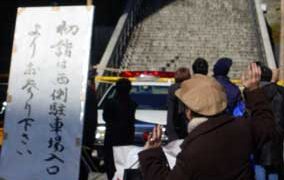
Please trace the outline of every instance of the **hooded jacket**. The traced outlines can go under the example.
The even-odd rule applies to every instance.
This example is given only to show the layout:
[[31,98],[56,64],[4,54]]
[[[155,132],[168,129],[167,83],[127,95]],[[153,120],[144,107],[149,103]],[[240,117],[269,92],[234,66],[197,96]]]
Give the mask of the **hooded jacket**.
[[227,76],[223,76],[219,75],[218,76],[214,76],[219,83],[223,86],[226,92],[227,96],[228,104],[227,109],[226,109],[229,114],[233,114],[234,109],[239,101],[243,100],[242,99],[241,93],[238,87],[230,81],[230,80]]

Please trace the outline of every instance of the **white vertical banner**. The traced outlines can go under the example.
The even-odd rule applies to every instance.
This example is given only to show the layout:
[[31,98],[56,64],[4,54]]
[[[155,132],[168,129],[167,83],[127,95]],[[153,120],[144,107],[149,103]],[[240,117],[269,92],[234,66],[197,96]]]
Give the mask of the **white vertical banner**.
[[68,7],[50,7],[20,8],[18,9],[12,56],[7,100],[8,104],[6,113],[4,130],[5,132],[5,137],[2,149],[0,163],[0,179],[11,180],[78,180],[80,162],[84,109],[92,32],[94,6],[70,6]]

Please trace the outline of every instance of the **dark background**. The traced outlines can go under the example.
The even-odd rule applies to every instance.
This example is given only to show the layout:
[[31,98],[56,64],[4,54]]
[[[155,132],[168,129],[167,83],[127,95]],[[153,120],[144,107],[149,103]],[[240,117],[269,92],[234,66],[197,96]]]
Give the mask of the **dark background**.
[[[9,73],[11,53],[11,49],[12,45],[14,32],[16,16],[16,11],[17,7],[40,6],[66,5],[85,5],[87,0],[0,0],[0,22],[1,26],[0,27],[0,76],[4,75]],[[123,11],[125,4],[126,0],[93,0],[93,2],[96,7],[95,12],[96,14],[94,24],[95,27],[108,27],[112,30],[114,28],[118,19]],[[92,60],[91,64],[97,64],[99,57],[96,57],[96,60]],[[100,56],[103,53],[99,53]],[[95,37],[93,37],[94,42]],[[94,48],[91,49],[94,50]]]

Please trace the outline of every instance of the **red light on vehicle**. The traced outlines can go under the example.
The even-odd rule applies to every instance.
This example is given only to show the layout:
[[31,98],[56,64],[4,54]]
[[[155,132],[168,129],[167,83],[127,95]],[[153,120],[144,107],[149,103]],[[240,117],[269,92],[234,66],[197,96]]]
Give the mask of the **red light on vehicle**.
[[119,76],[124,77],[133,77],[133,76],[132,72],[128,71],[123,71],[125,72],[121,72]]
[[120,73],[120,76],[123,77],[128,77],[126,78],[133,77],[138,77],[143,75],[147,75],[152,76],[164,78],[173,78],[175,73],[173,72],[156,71],[124,71]]

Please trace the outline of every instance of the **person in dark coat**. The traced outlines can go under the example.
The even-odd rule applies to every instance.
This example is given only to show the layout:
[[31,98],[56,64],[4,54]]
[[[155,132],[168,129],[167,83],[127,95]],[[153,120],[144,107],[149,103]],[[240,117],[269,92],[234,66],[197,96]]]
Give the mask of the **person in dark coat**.
[[97,124],[97,104],[95,86],[94,77],[94,73],[95,72],[91,71],[89,73],[89,77],[87,87],[86,99],[85,110],[84,118],[83,131],[83,140],[81,153],[80,174],[80,180],[87,180],[91,169],[90,168],[93,163],[92,154],[93,149],[94,147],[95,139],[95,135]]
[[232,59],[228,58],[224,57],[226,58],[220,58],[215,64],[213,70],[214,75],[213,75],[216,79],[225,89],[227,95],[228,103],[226,110],[229,114],[233,115],[234,111],[234,110],[238,104],[239,103],[243,100],[242,99],[241,93],[238,87],[230,81],[230,79],[228,76],[228,74],[232,65]]
[[284,176],[283,171],[284,171],[283,158],[283,148],[284,126],[284,87],[279,86],[275,83],[271,82],[272,78],[272,70],[264,65],[260,65],[262,73],[261,78],[261,86],[265,93],[268,98],[269,102],[271,103],[273,112],[275,117],[275,121],[276,129],[274,138],[267,142],[261,147],[256,151],[255,156],[256,170],[256,174],[261,178],[269,177],[267,178],[271,180],[273,176],[279,178],[277,179],[283,180]]
[[180,88],[180,84],[185,80],[189,79],[191,77],[189,68],[181,67],[180,69],[179,67],[175,73],[175,84],[174,84],[169,87],[168,94],[168,98],[167,103],[168,107],[167,116],[167,127],[166,125],[167,134],[169,141],[172,141],[178,139],[182,139],[186,137],[187,135],[187,121],[184,113],[185,107],[183,103],[177,98],[175,94],[174,94],[176,90]]
[[131,98],[129,94],[131,89],[131,83],[128,79],[122,78],[117,81],[115,86],[116,90],[116,93],[114,97],[106,102],[103,108],[103,118],[106,123],[106,130],[104,144],[105,152],[104,150],[105,156],[105,162],[108,179],[111,180],[116,170],[114,164],[113,151],[112,147],[114,146],[129,145],[133,144],[134,140],[134,135],[135,127],[134,129],[135,113],[137,105]]
[[192,68],[193,74],[200,74],[207,75],[208,73],[208,62],[203,58],[200,57],[196,59],[192,65]]
[[177,157],[175,166],[171,171],[168,165],[166,158],[161,147],[161,129],[158,127],[154,129],[145,146],[145,150],[139,153],[139,157],[140,167],[144,180],[254,180],[254,174],[250,162],[250,156],[255,149],[261,146],[270,139],[274,130],[274,123],[272,111],[262,89],[259,88],[259,84],[261,71],[254,63],[250,67],[248,76],[242,76],[242,83],[245,88],[244,92],[248,109],[250,110],[250,116],[245,118],[235,118],[223,112],[227,106],[226,94],[222,87],[214,78],[202,75],[195,75],[190,79],[183,82],[180,89],[176,91],[176,95],[187,107],[186,114],[189,121],[188,129],[189,133],[181,146],[181,152]]

